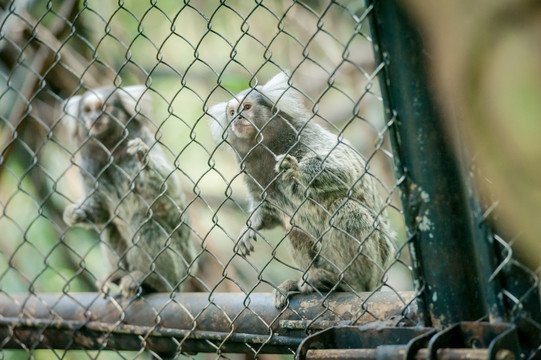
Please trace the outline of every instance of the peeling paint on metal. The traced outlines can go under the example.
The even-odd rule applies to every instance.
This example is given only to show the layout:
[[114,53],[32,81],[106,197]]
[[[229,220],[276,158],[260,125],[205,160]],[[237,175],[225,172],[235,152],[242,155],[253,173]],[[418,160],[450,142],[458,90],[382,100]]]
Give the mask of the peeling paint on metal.
[[434,225],[430,218],[430,213],[428,209],[427,209],[423,215],[424,216],[417,216],[416,219],[418,223],[418,229],[421,231],[429,231],[433,229]]

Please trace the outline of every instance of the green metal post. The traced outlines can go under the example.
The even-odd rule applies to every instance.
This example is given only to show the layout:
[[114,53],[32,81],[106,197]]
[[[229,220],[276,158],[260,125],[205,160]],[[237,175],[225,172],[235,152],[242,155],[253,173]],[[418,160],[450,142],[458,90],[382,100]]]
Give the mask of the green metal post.
[[400,186],[417,289],[422,292],[418,300],[420,312],[425,314],[424,324],[440,328],[459,322],[481,319],[488,314],[484,285],[475,244],[475,235],[466,187],[439,112],[430,90],[429,73],[427,65],[428,56],[424,49],[422,40],[408,16],[397,0],[368,0],[367,5],[371,10],[371,27],[377,61],[385,63],[380,79],[387,120],[391,122],[391,134],[397,178],[402,179]]

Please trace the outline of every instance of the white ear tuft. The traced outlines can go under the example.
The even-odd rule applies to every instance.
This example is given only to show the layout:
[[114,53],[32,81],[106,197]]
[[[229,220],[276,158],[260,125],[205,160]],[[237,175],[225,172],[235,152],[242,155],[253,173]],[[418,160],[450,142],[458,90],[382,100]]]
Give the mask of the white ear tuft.
[[76,95],[78,96],[73,96],[66,101],[65,100],[62,104],[62,108],[65,113],[76,119],[78,116],[78,110],[79,104],[81,97],[80,95]]
[[119,97],[123,107],[127,111],[132,115],[139,113],[141,113],[148,116],[151,111],[151,100],[149,94],[145,85],[135,85],[117,89]]
[[304,97],[299,91],[295,89],[288,83],[290,78],[286,72],[280,72],[271,79],[264,85],[257,88],[261,94],[262,94],[276,106],[279,110],[284,112],[296,119],[305,119],[309,117],[309,113],[303,105]]
[[62,102],[61,109],[65,114],[62,118],[62,125],[70,136],[74,136],[76,134],[78,127],[79,105],[81,98],[80,94],[76,96],[73,96],[66,101]]
[[223,139],[223,134],[227,127],[226,113],[227,103],[223,102],[214,105],[209,108],[207,112],[211,117],[209,121],[211,134],[215,142],[221,142]]
[[271,94],[272,93],[281,91],[282,93],[290,87],[288,83],[289,75],[285,72],[280,72],[268,81],[266,84],[262,85],[261,90],[263,92]]

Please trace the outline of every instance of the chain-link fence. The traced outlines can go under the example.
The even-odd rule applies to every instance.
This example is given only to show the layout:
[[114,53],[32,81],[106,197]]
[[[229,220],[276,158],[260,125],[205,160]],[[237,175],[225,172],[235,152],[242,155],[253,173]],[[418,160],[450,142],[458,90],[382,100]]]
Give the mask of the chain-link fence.
[[[397,135],[397,96],[391,92],[395,81],[385,52],[372,44],[379,26],[368,23],[375,6],[360,2],[278,1],[274,2],[212,1],[167,2],[49,1],[1,1],[0,32],[0,254],[0,326],[2,353],[6,357],[101,358],[242,357],[267,357],[276,354],[294,355],[307,336],[341,326],[387,326],[377,337],[398,345],[417,337],[429,340],[430,328],[411,327],[417,323],[444,329],[452,320],[435,321],[443,315],[440,299],[475,295],[475,283],[460,290],[439,275],[431,277],[427,269],[455,262],[435,241],[442,238],[432,222],[441,203],[429,200],[431,192],[411,182],[410,161],[426,165]],[[492,206],[478,220],[487,243],[476,244],[481,255],[493,238],[498,245],[490,261],[481,265],[483,296],[477,298],[469,316],[455,315],[458,320],[526,319],[538,290],[534,272],[520,284],[501,284],[504,272],[510,271],[511,253],[509,245],[484,227]],[[433,239],[430,252],[417,248],[419,236]],[[336,336],[336,340],[356,336],[354,330]],[[539,320],[533,316],[528,326],[539,329]],[[404,336],[391,332],[406,326]],[[425,209],[418,202],[436,204]],[[377,76],[384,76],[382,91]],[[389,99],[384,112],[382,97]]]
[[[78,325],[66,332],[66,348],[77,341],[80,326],[105,326],[110,336],[136,323],[126,320],[135,317],[147,317],[138,330],[138,346],[116,346],[141,351],[154,348],[145,339],[168,328],[179,330],[171,350],[182,352],[198,350],[192,339],[197,335],[207,340],[206,351],[262,353],[285,341],[296,345],[300,336],[279,340],[283,334],[305,334],[331,324],[388,319],[389,311],[381,308],[381,295],[360,292],[383,290],[386,302],[393,304],[394,317],[404,314],[412,300],[410,275],[402,220],[376,76],[381,68],[373,59],[366,15],[360,4],[276,3],[123,3],[70,1],[62,3],[14,2],[5,5],[3,13],[3,110],[2,215],[3,250],[2,288],[9,301],[24,309],[26,303],[36,301],[50,316],[33,319],[46,328],[66,315],[66,307],[85,316],[71,317]],[[232,100],[270,111],[267,118],[252,117],[247,124],[259,129],[262,140],[245,152],[241,134],[221,131],[235,118],[218,104]],[[299,173],[282,174],[275,156],[288,155],[299,160]],[[309,312],[289,303],[288,294],[313,292]],[[182,294],[147,300],[147,294],[201,291],[205,296],[182,298]],[[110,301],[118,306],[106,317],[104,309]],[[349,291],[347,299],[332,297],[336,291]],[[18,343],[16,329],[5,341]],[[49,301],[44,292],[63,294]],[[81,298],[74,292],[97,292]],[[115,348],[107,341],[96,348]],[[236,95],[251,87],[254,94]],[[245,120],[250,108],[236,116]],[[183,327],[170,320],[180,316]]]

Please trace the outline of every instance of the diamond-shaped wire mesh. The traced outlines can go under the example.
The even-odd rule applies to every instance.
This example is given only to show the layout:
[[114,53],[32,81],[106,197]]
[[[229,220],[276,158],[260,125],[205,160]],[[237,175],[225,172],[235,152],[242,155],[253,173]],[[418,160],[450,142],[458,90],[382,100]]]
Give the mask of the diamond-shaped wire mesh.
[[[297,344],[287,337],[298,330],[305,334],[333,325],[392,319],[376,305],[385,298],[399,304],[393,325],[404,319],[414,298],[403,220],[388,137],[390,123],[385,123],[377,78],[384,65],[374,62],[368,23],[368,12],[360,2],[279,1],[275,2],[215,1],[151,2],[63,1],[0,1],[0,281],[2,301],[14,305],[1,315],[9,330],[3,337],[3,344],[19,344],[26,352],[2,350],[5,356],[146,358],[172,355],[152,352],[161,336],[174,335],[174,351],[188,357],[198,350],[215,353],[211,358],[238,351],[256,357],[275,352],[293,353]],[[286,290],[314,292],[304,310],[289,303]],[[17,324],[23,317],[41,334],[30,348]],[[60,350],[43,342],[45,332],[54,329],[66,340]],[[245,149],[241,131],[256,128],[256,143]],[[87,336],[82,327],[103,333],[99,340]],[[506,292],[518,313],[522,299]],[[374,276],[369,285],[359,283],[366,272]],[[171,293],[170,297],[152,298],[152,292]],[[117,333],[132,335],[133,340],[118,340]],[[180,292],[201,292],[188,300]],[[506,254],[498,272],[512,260]],[[116,347],[134,352],[105,351]],[[505,250],[510,246],[495,236]],[[264,108],[268,118],[259,121]],[[64,321],[75,313],[78,320]],[[38,317],[34,308],[45,309]],[[280,306],[273,304],[273,291]]]
[[[361,297],[360,292],[382,290],[391,294],[405,311],[412,298],[399,293],[411,288],[402,217],[376,77],[381,66],[373,61],[366,11],[360,3],[342,4],[338,2],[63,2],[11,1],[2,5],[0,53],[1,52],[1,241],[0,282],[3,294],[21,309],[34,301],[46,305],[50,316],[35,321],[44,331],[60,321],[68,309],[84,314],[80,325],[67,326],[75,340],[78,327],[107,316],[96,310],[104,300],[116,304],[110,316],[109,336],[130,324],[130,306],[143,303],[152,308],[151,326],[139,331],[135,356],[148,356],[146,341],[167,319],[162,317],[172,306],[192,320],[176,335],[176,350],[183,351],[205,313],[214,309],[220,321],[225,321],[225,335],[206,342],[218,355],[228,352],[226,344],[239,336],[242,319],[248,316],[266,328],[257,344],[246,342],[242,351],[257,356],[269,346],[279,320],[277,316],[268,317],[269,308],[279,314],[269,296],[261,314],[255,298],[259,292],[280,294],[278,286],[288,280],[292,291],[299,280],[304,291],[315,291],[320,305],[314,316],[306,318],[298,314],[303,332],[316,329],[315,322],[332,319],[354,322],[366,318],[387,320],[368,305],[378,294]],[[311,178],[304,179],[305,197],[292,202],[287,210],[274,203],[272,190],[249,191],[243,178],[276,177],[275,182],[286,184],[273,164],[252,170],[237,155],[236,143],[224,133],[213,140],[209,124],[216,120],[208,112],[213,105],[231,100],[242,90],[253,88],[253,96],[279,102],[270,107],[298,115],[302,105],[306,111],[306,119],[292,119],[302,140],[303,131],[316,133],[300,151],[286,148],[286,155],[314,154],[312,160],[320,163]],[[273,208],[281,218],[273,229],[258,230],[251,254],[244,256],[242,230],[249,224],[255,228],[251,211],[261,207]],[[197,308],[171,297],[166,303],[146,302],[145,296],[152,292],[199,291],[205,294]],[[331,293],[346,290],[357,296],[362,306],[346,317],[329,304]],[[279,97],[294,97],[295,105],[280,109],[279,98],[270,99],[261,86],[281,72],[288,72]],[[321,189],[329,194],[336,190],[332,207],[317,201],[318,176],[337,189]],[[368,285],[354,282],[359,270],[354,267],[376,264],[370,271],[375,279]],[[347,221],[356,221],[356,211],[370,214],[357,235],[348,233]],[[353,242],[353,247],[331,249],[336,252],[329,258],[328,239],[341,236]],[[81,357],[113,356],[114,353],[100,351],[112,346],[104,339]],[[224,292],[242,295],[242,308],[231,311]],[[5,341],[20,343],[15,324]],[[296,238],[307,250],[288,247],[289,238]],[[338,165],[336,174],[328,174],[321,164]],[[314,218],[302,219],[300,208],[312,210]],[[71,294],[79,292],[97,292],[85,300]],[[277,141],[293,133],[285,128],[276,135]],[[65,352],[54,350],[52,357],[63,357]],[[43,293],[62,294],[53,300]],[[313,139],[326,138],[321,144],[312,144]],[[262,126],[261,135],[271,137]],[[40,351],[25,350],[39,357]],[[379,255],[379,246],[389,246]]]
[[537,337],[541,330],[541,314],[535,310],[539,308],[541,288],[540,283],[541,269],[540,264],[525,256],[529,248],[521,233],[513,235],[502,235],[506,231],[498,224],[501,218],[500,209],[500,201],[492,195],[497,193],[491,181],[483,176],[474,158],[470,165],[470,172],[484,189],[484,195],[482,201],[482,215],[478,221],[479,226],[488,225],[494,232],[490,238],[496,249],[496,258],[495,267],[488,281],[489,285],[499,284],[499,299],[504,302],[509,320],[520,325],[523,330],[533,335],[527,336],[522,333],[524,345],[522,357],[529,359],[537,359],[541,353],[541,345]]

